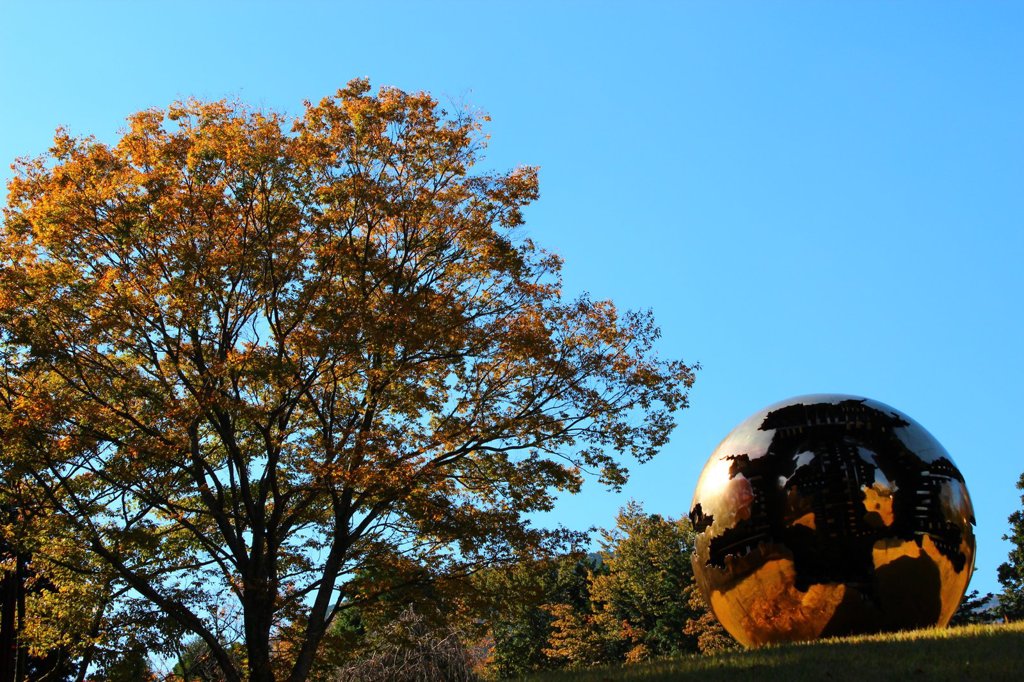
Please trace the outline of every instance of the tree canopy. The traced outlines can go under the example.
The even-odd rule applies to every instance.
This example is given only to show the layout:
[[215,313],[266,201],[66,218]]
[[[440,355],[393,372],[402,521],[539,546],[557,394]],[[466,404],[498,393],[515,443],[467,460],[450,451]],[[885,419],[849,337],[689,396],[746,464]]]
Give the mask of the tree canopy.
[[[189,101],[134,114],[114,145],[58,131],[49,153],[17,163],[0,234],[0,419],[6,475],[29,483],[50,540],[88,553],[87,570],[111,575],[122,611],[148,607],[203,641],[226,680],[305,680],[310,675],[321,639],[340,610],[374,599],[404,581],[422,581],[542,553],[562,536],[530,525],[523,515],[551,508],[556,490],[577,490],[588,471],[614,487],[626,480],[625,455],[646,461],[664,444],[693,380],[694,366],[656,356],[657,329],[649,312],[619,312],[611,302],[561,296],[560,260],[521,236],[522,208],[539,196],[535,167],[494,174],[473,170],[485,142],[479,116],[444,110],[426,93],[408,93],[358,80],[291,119],[236,103]],[[245,648],[241,659],[224,639],[233,626]],[[392,576],[378,585],[353,584],[360,574]]]

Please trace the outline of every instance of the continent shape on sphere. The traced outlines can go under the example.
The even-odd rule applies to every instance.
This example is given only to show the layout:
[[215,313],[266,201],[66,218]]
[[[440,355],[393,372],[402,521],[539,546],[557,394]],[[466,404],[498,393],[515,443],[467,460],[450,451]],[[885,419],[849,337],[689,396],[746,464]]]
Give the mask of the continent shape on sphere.
[[777,642],[947,625],[965,594],[975,564],[974,512],[963,477],[944,448],[925,429],[904,414],[878,401],[847,395],[812,395],[790,398],[758,412],[736,427],[711,454],[698,482],[690,514],[697,535],[693,563],[698,585],[716,617],[735,639],[747,647]]

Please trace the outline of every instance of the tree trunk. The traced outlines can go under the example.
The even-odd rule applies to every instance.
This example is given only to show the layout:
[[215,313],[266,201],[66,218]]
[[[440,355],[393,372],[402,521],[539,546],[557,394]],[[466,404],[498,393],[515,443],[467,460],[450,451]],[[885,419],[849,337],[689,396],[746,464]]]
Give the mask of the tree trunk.
[[[16,565],[15,582],[16,586],[17,624],[16,633],[20,634],[24,627],[26,614],[26,603],[25,584],[27,575],[27,556],[18,552],[16,556]],[[25,679],[27,674],[28,654],[28,645],[21,641],[19,635],[17,644],[16,679]]]
[[243,598],[245,640],[248,662],[248,682],[274,682],[275,679],[271,664],[271,633],[273,621],[274,596],[266,578],[253,580]]
[[3,572],[0,582],[0,682],[15,682],[15,672],[17,656],[17,637],[15,636],[18,588],[16,571]]

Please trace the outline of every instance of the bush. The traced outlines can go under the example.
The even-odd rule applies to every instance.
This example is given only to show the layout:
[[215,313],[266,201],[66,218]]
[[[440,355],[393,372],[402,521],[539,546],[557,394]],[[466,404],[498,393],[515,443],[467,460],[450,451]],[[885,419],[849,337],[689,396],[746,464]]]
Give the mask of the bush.
[[472,669],[469,655],[457,631],[450,628],[432,628],[410,604],[396,619],[378,634],[372,647],[360,658],[339,668],[334,682],[474,682],[477,678]]

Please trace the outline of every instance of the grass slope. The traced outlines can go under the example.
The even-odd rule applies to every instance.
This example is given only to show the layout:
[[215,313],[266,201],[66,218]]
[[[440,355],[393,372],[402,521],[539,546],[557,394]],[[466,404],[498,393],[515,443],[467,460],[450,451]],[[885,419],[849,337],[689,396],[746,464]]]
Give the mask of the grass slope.
[[887,680],[953,681],[972,680],[1024,680],[1024,622],[1005,625],[988,625],[836,639],[809,643],[780,645],[712,657],[692,656],[621,668],[604,668],[572,673],[550,673],[527,678],[531,682],[616,682],[622,680],[657,682],[672,680],[698,680],[702,682],[735,682],[743,680],[763,680],[767,682],[820,681],[880,682]]

